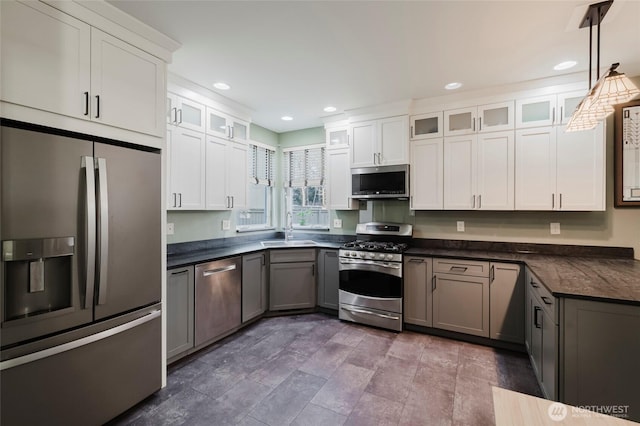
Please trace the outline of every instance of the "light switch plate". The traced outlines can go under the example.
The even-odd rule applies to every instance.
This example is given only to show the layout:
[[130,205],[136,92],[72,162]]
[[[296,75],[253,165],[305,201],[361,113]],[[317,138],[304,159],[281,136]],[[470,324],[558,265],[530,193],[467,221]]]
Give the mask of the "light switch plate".
[[464,221],[457,221],[457,231],[460,232],[464,232],[465,230],[465,225]]
[[333,223],[333,227],[336,228],[342,228],[342,220],[340,219],[334,219]]
[[550,233],[553,235],[558,235],[561,233],[560,228],[560,223],[556,223],[552,222],[551,224],[550,222]]
[[167,223],[166,231],[167,235],[174,235],[175,228],[174,227],[174,223]]
[[222,220],[222,230],[230,230],[231,224],[230,225],[230,220]]

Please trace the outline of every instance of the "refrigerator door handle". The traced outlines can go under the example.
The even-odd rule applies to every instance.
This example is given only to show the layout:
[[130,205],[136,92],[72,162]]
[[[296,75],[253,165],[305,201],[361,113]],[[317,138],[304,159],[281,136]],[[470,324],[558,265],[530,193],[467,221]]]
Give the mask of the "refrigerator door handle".
[[98,223],[99,231],[98,235],[99,239],[98,252],[98,305],[104,305],[107,301],[107,297],[108,277],[107,277],[109,237],[109,218],[107,178],[107,170],[106,159],[102,158],[97,159],[99,207],[99,216]]
[[95,187],[94,157],[85,156],[83,157],[81,166],[84,171],[86,196],[85,203],[85,211],[86,215],[85,226],[85,251],[86,256],[85,263],[86,267],[85,270],[86,274],[85,281],[85,293],[83,309],[91,308],[93,305],[94,294],[96,251],[96,210]]

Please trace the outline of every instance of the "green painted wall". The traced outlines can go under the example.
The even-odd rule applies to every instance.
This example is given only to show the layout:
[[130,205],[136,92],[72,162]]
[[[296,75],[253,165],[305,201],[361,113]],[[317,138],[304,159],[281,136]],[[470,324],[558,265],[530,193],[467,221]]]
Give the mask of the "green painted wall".
[[321,144],[325,144],[325,131],[323,127],[318,127],[312,128],[287,132],[279,134],[279,141],[280,147],[284,148],[298,146]]
[[255,124],[251,123],[250,126],[250,136],[253,141],[259,142],[273,146],[277,147],[279,143],[279,135],[276,133],[270,130]]

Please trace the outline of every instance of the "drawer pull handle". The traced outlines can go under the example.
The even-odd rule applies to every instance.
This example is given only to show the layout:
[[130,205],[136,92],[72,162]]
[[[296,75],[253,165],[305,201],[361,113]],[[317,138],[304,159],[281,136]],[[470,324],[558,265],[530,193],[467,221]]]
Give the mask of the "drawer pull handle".
[[535,288],[537,288],[540,286],[536,284],[533,280],[532,278],[530,281],[530,285]]
[[468,268],[467,267],[457,266],[451,266],[450,269],[450,271],[453,271],[466,272],[466,271]]
[[545,296],[541,296],[543,302],[548,305],[552,305],[553,303],[549,298]]
[[203,276],[208,276],[216,274],[234,270],[236,269],[236,265],[230,265],[230,266],[207,270],[203,272]]
[[540,307],[536,306],[534,308],[534,316],[533,320],[534,322],[534,326],[537,328],[541,328],[541,326],[538,322],[538,311],[539,313],[542,309]]
[[409,263],[423,263],[424,261],[424,259],[409,259]]

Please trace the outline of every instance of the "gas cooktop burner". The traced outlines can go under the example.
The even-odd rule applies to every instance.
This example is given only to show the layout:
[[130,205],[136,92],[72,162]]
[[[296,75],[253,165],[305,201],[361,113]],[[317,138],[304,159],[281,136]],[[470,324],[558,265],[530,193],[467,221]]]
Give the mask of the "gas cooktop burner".
[[349,249],[365,251],[390,252],[391,253],[401,253],[408,249],[408,245],[404,243],[385,242],[356,240],[354,241],[345,243],[342,247],[344,249]]

